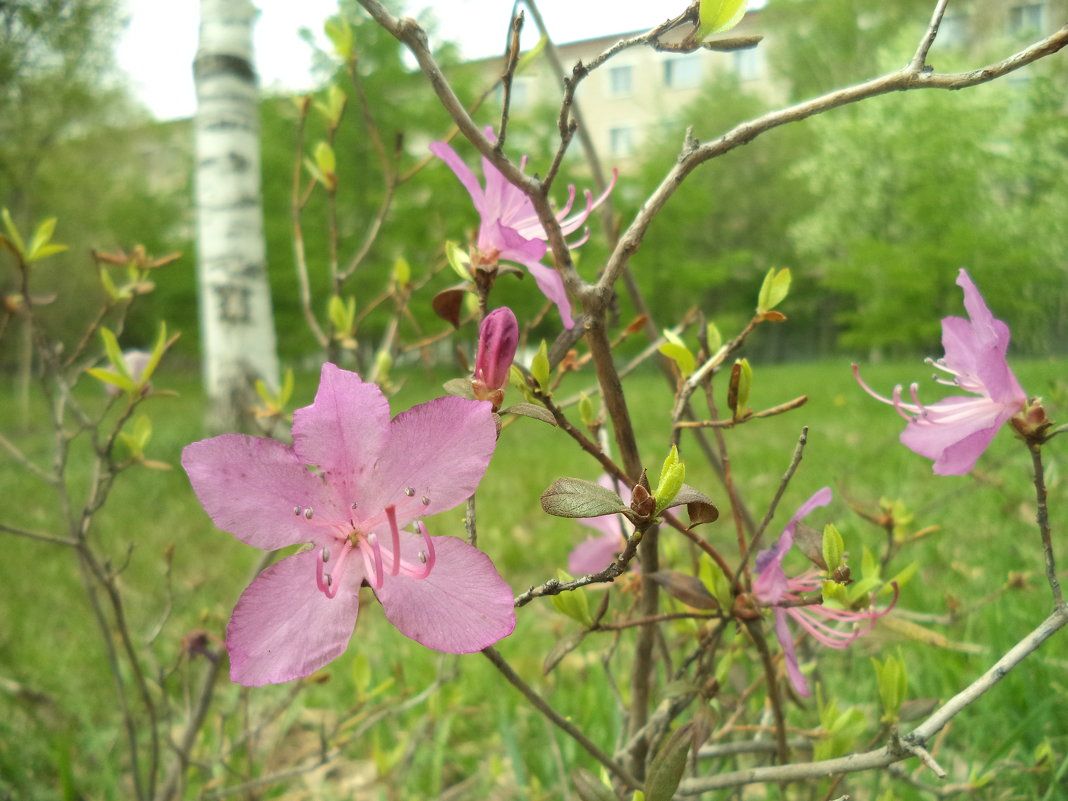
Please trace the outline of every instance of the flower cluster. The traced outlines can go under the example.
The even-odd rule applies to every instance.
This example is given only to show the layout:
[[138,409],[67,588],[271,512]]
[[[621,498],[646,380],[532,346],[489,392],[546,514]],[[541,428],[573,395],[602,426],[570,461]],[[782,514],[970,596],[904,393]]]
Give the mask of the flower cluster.
[[[530,272],[542,293],[557,306],[564,326],[570,329],[574,325],[570,302],[561,276],[556,270],[541,263],[547,251],[547,235],[529,197],[512,183],[486,158],[481,158],[486,187],[481,186],[477,178],[452,147],[442,141],[430,144],[430,151],[447,164],[467,190],[481,219],[476,243],[478,264],[484,268],[495,268],[499,260],[522,264]],[[555,215],[564,236],[570,235],[581,227],[595,208],[603,202],[614,187],[616,176],[614,171],[612,182],[601,196],[595,200],[589,190],[585,191],[586,204],[584,209],[569,216],[576,196],[575,186],[569,186],[569,196],[565,206]],[[588,234],[569,245],[575,248],[585,242]],[[495,138],[491,127],[484,132],[489,140]],[[525,169],[526,156],[521,161],[521,169]]]
[[864,390],[877,399],[892,405],[908,423],[900,438],[902,443],[915,452],[934,461],[933,472],[942,475],[962,475],[970,472],[1001,426],[1025,409],[1028,399],[1007,363],[1006,354],[1010,339],[1009,326],[993,316],[967,272],[961,269],[956,283],[964,290],[964,305],[970,319],[952,316],[942,319],[942,341],[945,353],[944,358],[927,361],[947,377],[936,377],[937,382],[970,392],[973,396],[950,396],[927,406],[919,400],[917,383],[910,385],[911,404],[902,400],[902,385],[896,386],[890,399],[877,394],[860,379],[858,366],[853,365],[854,374]]
[[267,551],[310,542],[312,548],[291,555],[263,571],[240,596],[226,631],[232,681],[249,686],[286,681],[308,675],[344,653],[356,622],[361,585],[370,585],[390,622],[404,634],[430,648],[453,653],[477,652],[511,633],[515,625],[512,594],[487,555],[456,537],[430,536],[420,519],[461,503],[475,491],[496,447],[496,429],[489,403],[453,397],[435,399],[390,419],[388,403],[377,386],[331,364],[324,364],[314,404],[295,411],[291,446],[273,440],[232,433],[189,444],[181,460],[200,502],[217,526],[249,544]]
[[[775,546],[758,553],[755,564],[758,574],[753,586],[754,596],[763,604],[772,607],[776,635],[782,649],[789,679],[798,694],[807,697],[810,693],[807,681],[800,670],[792,635],[787,620],[792,619],[821,644],[842,650],[871,630],[874,620],[887,613],[894,604],[881,612],[870,609],[859,611],[835,608],[821,603],[798,605],[787,605],[801,600],[801,594],[821,590],[822,580],[814,569],[810,569],[793,578],[787,577],[782,566],[783,559],[792,546],[796,525],[812,511],[831,502],[832,492],[829,487],[824,487],[807,500],[789,520]],[[856,626],[862,623],[867,624],[863,629]]]

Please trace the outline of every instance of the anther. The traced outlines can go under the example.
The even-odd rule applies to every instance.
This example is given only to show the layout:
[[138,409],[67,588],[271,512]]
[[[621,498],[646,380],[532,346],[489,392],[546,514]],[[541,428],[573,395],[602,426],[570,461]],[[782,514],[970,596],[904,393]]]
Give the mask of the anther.
[[354,502],[351,503],[350,508],[355,511],[358,507],[358,503],[354,501]]
[[311,520],[313,516],[313,510],[310,506],[304,509],[304,516],[306,520]]
[[295,516],[299,516],[301,514],[302,510],[300,506],[295,506],[294,505],[293,512]]
[[413,497],[415,493],[414,487],[406,487],[404,490],[404,494],[408,497]]
[[425,565],[427,563],[428,559],[427,555],[425,551],[420,551],[418,555],[421,563]]
[[333,583],[332,575],[330,574],[326,574],[325,577],[325,582],[328,587],[331,587]]
[[426,496],[425,495],[421,497],[421,501],[422,505],[427,506],[430,504],[430,499]]
[[329,561],[330,557],[330,552],[329,548],[325,547],[322,550],[322,561],[325,563]]

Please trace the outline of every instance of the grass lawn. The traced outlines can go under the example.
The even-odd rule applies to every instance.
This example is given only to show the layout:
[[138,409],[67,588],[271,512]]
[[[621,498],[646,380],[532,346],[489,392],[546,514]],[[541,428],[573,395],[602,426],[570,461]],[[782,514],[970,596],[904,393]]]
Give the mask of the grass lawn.
[[[1049,612],[1028,454],[1008,431],[1002,431],[971,476],[943,478],[896,441],[903,423],[893,410],[869,398],[854,384],[847,360],[757,368],[751,405],[757,410],[804,394],[811,400],[797,411],[725,432],[736,482],[755,516],[761,517],[787,466],[802,425],[811,429],[804,459],[770,530],[774,535],[802,501],[824,484],[835,488],[834,504],[812,516],[814,526],[833,520],[842,532],[856,572],[864,546],[880,555],[886,534],[849,509],[876,510],[879,498],[900,499],[915,516],[908,530],[938,527],[895,557],[887,575],[916,560],[917,572],[901,591],[900,611],[926,613],[922,631],[881,625],[847,651],[821,651],[815,678],[842,709],[857,705],[863,716],[850,745],[866,749],[879,732],[876,684],[869,657],[901,653],[909,669],[909,699],[947,699],[979,674]],[[307,683],[248,691],[221,681],[188,777],[187,797],[216,798],[227,788],[329,759],[324,766],[226,798],[493,799],[577,799],[567,774],[574,766],[599,769],[583,750],[529,707],[483,656],[449,657],[425,649],[394,631],[368,594],[348,652]],[[0,799],[132,798],[127,744],[105,651],[71,549],[1,533],[0,594]],[[91,535],[121,576],[130,631],[142,656],[165,737],[178,738],[209,661],[190,655],[190,636],[203,631],[211,651],[262,554],[214,528],[194,497],[178,464],[182,446],[204,436],[195,378],[163,374],[156,386],[180,392],[148,403],[154,431],[147,455],[175,466],[169,471],[134,469],[121,476]],[[1068,796],[1068,644],[1063,631],[980,702],[956,718],[932,746],[952,784],[991,778],[973,798],[1054,799]],[[479,541],[517,593],[554,575],[576,543],[592,533],[578,524],[543,514],[537,497],[558,476],[596,479],[600,469],[560,431],[525,418],[506,428],[478,497]],[[615,749],[624,724],[600,657],[615,647],[609,670],[625,695],[632,633],[591,635],[546,678],[541,665],[554,644],[579,626],[542,599],[520,610],[517,632],[498,646],[517,672],[610,753]],[[670,390],[659,376],[636,373],[625,384],[644,459],[654,479],[667,450]],[[6,501],[1,521],[39,531],[53,531],[60,515],[53,493],[13,461],[1,456],[0,494]],[[737,551],[726,496],[689,436],[682,437],[689,482],[710,495],[721,508],[721,521],[697,530],[734,563]],[[41,465],[48,462],[50,433],[38,407],[24,426],[13,392],[0,392],[4,433]],[[1025,389],[1047,398],[1053,419],[1065,419],[1064,363],[1033,362],[1014,365]],[[860,773],[837,788],[861,798],[928,798],[907,781]],[[1060,438],[1046,448],[1054,542],[1064,550]],[[865,380],[887,395],[895,382],[922,379],[929,370],[917,362],[865,367]],[[407,373],[391,403],[394,413],[434,395],[442,377]],[[815,700],[787,704],[792,735],[819,727]],[[821,798],[829,787],[825,780],[788,792],[774,786],[746,793],[745,798]],[[668,564],[685,570],[692,558],[689,545],[670,529],[661,536]],[[462,507],[429,522],[433,534],[464,534]],[[302,375],[293,399],[297,406],[311,403],[317,376]],[[733,686],[758,674],[746,655],[725,677]],[[699,773],[721,772],[764,761],[731,759],[700,765]],[[690,621],[665,626],[666,638],[682,643],[695,632]],[[589,380],[572,375],[556,395],[564,398],[586,387]],[[938,784],[913,761],[902,763],[910,778]],[[622,586],[611,608],[625,610],[634,592]],[[922,397],[935,399],[934,385],[921,387]],[[762,694],[749,701],[758,720]],[[737,731],[730,739],[752,738],[753,732]],[[606,591],[590,590],[591,605]],[[709,705],[717,722],[725,710]]]

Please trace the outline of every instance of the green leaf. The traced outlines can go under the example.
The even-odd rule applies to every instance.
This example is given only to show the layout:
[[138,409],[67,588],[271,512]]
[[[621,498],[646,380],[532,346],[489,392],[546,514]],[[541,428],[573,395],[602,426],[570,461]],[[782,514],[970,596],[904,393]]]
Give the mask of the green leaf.
[[571,772],[571,780],[580,801],[620,801],[619,797],[592,772],[584,768],[577,768]]
[[658,351],[675,362],[681,375],[684,379],[693,373],[696,367],[696,359],[680,337],[670,330],[663,330],[663,336],[667,341],[659,346]]
[[822,548],[822,552],[826,570],[830,573],[841,565],[841,561],[844,551],[844,541],[841,535],[837,529],[833,524],[828,523],[825,527],[823,533]]
[[[593,623],[589,608],[588,597],[582,589],[564,592],[551,596],[551,602],[558,611],[588,628],[592,627]],[[573,578],[564,571],[558,571],[558,577],[563,583]]]
[[320,141],[316,146],[314,153],[315,165],[323,179],[323,183],[326,188],[332,191],[337,188],[336,163],[336,157],[332,148],[326,141]]
[[882,718],[883,722],[890,723],[898,722],[899,712],[907,694],[908,681],[907,676],[907,667],[904,660],[899,651],[897,656],[891,655],[887,657],[886,661],[881,663],[875,657],[871,660],[876,673],[878,688],[884,713]]
[[146,364],[140,378],[139,387],[146,387],[158,366],[167,347],[167,330],[165,321],[161,321],[159,333],[148,362]]
[[357,698],[361,700],[365,699],[373,677],[371,664],[369,659],[365,653],[361,651],[357,651],[352,663],[351,668],[354,686],[357,692]]
[[286,371],[283,377],[283,381],[278,398],[278,404],[281,409],[287,404],[292,395],[294,387],[294,375],[293,370],[290,366]]
[[393,279],[398,286],[402,288],[407,288],[411,281],[411,268],[407,260],[402,257],[398,257],[394,262],[393,269]]
[[902,587],[911,579],[918,569],[919,565],[918,561],[913,561],[887,581],[884,587],[880,590],[879,595],[888,595],[894,592],[892,584],[896,583],[899,589]]
[[124,392],[132,394],[136,389],[132,380],[128,377],[103,368],[98,368],[94,367],[87,370],[90,375],[108,384],[115,386]]
[[714,322],[709,322],[706,327],[706,335],[709,351],[709,355],[713,355],[722,347],[723,341],[723,336]]
[[701,559],[700,576],[706,586],[710,588],[712,594],[719,604],[721,609],[731,610],[733,606],[733,596],[731,590],[731,584],[721,567],[713,559]]
[[460,278],[465,281],[470,281],[472,277],[470,267],[470,257],[458,244],[448,239],[445,244],[445,252],[449,265]]
[[692,723],[686,723],[675,730],[658,752],[650,765],[644,793],[648,801],[671,801],[678,787],[686,767],[688,755],[692,742]]
[[749,410],[749,399],[752,387],[753,373],[747,359],[743,358],[735,361],[732,369],[728,391],[728,406],[732,412],[734,419],[738,420],[746,416]]
[[555,480],[541,495],[540,502],[544,511],[551,515],[568,518],[586,518],[621,513],[627,510],[620,497],[610,490],[594,482],[566,477]]
[[499,414],[512,414],[526,417],[538,420],[549,424],[553,426],[557,426],[557,421],[550,411],[541,405],[523,402],[508,406],[500,410]]
[[104,344],[107,357],[113,368],[121,375],[132,382],[132,378],[126,366],[121,349],[113,332],[106,327],[101,326],[100,330],[100,334]]
[[0,217],[2,220],[9,239],[20,257],[25,257],[26,250],[24,241],[15,225],[8,209],[5,207],[0,212]]
[[773,267],[766,275],[758,296],[757,312],[763,313],[773,309],[786,298],[789,292],[791,281],[791,274],[788,268],[782,270],[777,273]]
[[699,25],[697,38],[702,39],[708,36],[729,30],[737,25],[745,15],[747,8],[747,0],[700,0],[699,15]]
[[[55,217],[45,219],[39,223],[34,233],[26,255],[27,261],[34,261],[43,257],[38,253],[50,242],[57,221]],[[62,249],[66,249],[65,246],[58,246]]]
[[347,63],[353,58],[354,50],[354,37],[352,29],[348,22],[341,15],[329,17],[324,24],[324,32],[332,44],[336,55]]
[[595,424],[597,420],[593,403],[589,395],[582,393],[579,400],[578,406],[580,417],[584,425],[588,428],[592,428]]
[[545,394],[549,392],[550,371],[550,367],[548,359],[548,349],[546,341],[542,340],[538,350],[532,360],[530,371],[532,376],[538,384],[541,391]]
[[528,51],[521,56],[516,65],[515,74],[519,74],[532,64],[535,59],[539,56],[546,46],[548,39],[547,35],[543,35],[535,45]]
[[658,515],[673,502],[683,485],[686,473],[685,464],[679,460],[677,446],[673,445],[664,462],[656,488],[653,494],[656,500],[654,516]]

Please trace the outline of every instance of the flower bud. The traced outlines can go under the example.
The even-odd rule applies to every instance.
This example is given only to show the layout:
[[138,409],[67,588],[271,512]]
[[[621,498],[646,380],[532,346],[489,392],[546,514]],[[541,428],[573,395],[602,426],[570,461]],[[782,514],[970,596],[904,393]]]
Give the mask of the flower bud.
[[514,313],[507,307],[500,307],[487,315],[481,324],[475,368],[475,381],[480,382],[486,390],[502,389],[508,381],[510,368],[517,348],[519,337],[519,327]]

